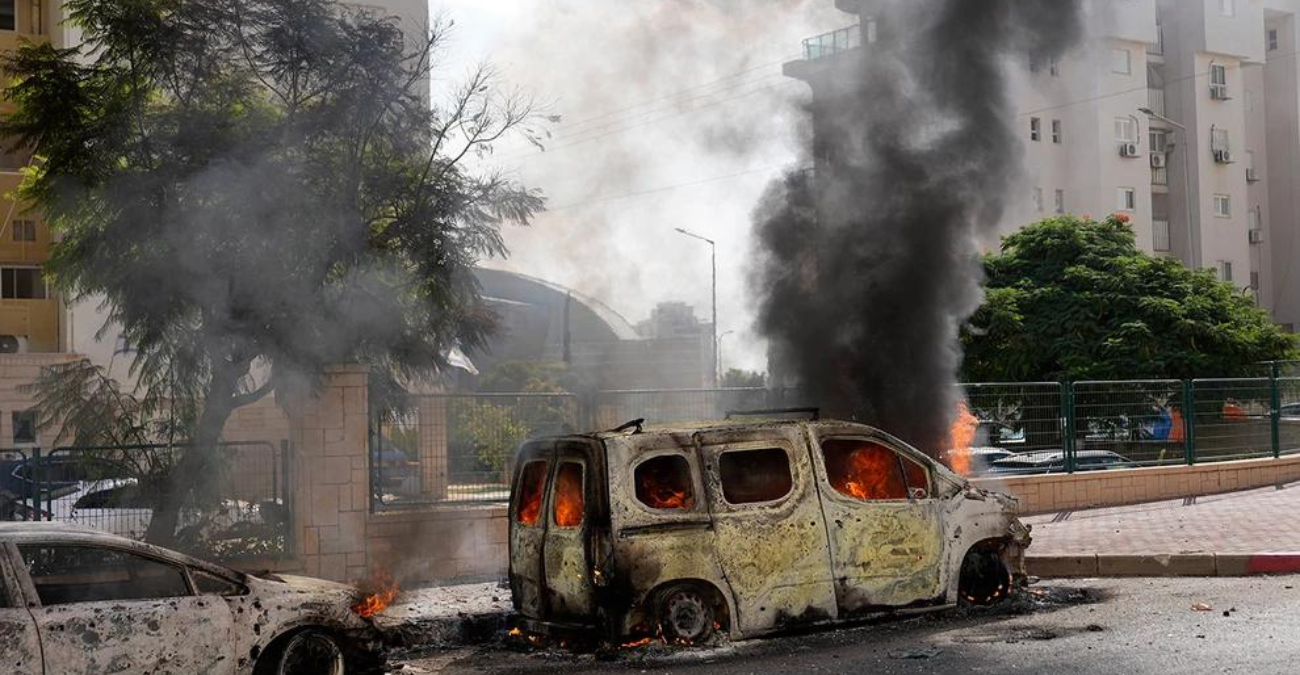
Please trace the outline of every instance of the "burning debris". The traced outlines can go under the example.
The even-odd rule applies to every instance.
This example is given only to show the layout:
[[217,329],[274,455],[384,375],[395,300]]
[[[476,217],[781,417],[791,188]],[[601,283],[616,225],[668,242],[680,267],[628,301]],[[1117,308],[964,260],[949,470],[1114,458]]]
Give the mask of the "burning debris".
[[756,211],[756,232],[762,251],[756,277],[761,295],[759,328],[771,340],[774,360],[824,411],[882,427],[933,453],[943,449],[956,403],[953,384],[961,359],[957,331],[981,301],[978,242],[991,236],[1003,212],[1008,191],[1018,171],[1016,114],[1007,95],[1006,58],[1049,60],[1070,48],[1081,36],[1082,12],[1079,0],[881,0],[872,4],[878,40],[836,57],[838,65],[814,82],[817,174],[798,172],[773,185]]
[[362,618],[372,618],[386,610],[396,598],[400,590],[399,586],[391,576],[385,572],[378,572],[367,579],[356,584],[361,598],[352,607],[352,611]]

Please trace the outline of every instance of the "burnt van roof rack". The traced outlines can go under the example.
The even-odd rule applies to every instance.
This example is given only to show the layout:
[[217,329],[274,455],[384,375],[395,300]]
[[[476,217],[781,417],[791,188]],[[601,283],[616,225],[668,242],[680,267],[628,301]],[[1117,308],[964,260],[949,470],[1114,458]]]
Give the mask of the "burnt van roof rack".
[[797,407],[793,408],[784,408],[738,411],[729,411],[725,414],[727,420],[738,418],[759,417],[771,417],[801,415],[806,415],[810,420],[815,421],[820,420],[820,409],[816,407]]
[[645,421],[645,418],[638,418],[627,422],[611,430],[611,433],[619,433],[633,430],[633,433],[642,433]]

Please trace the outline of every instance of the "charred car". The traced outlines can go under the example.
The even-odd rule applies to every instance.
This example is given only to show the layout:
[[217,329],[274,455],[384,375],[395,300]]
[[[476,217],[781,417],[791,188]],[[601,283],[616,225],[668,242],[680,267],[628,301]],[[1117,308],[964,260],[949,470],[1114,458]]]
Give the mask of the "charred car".
[[893,612],[1000,601],[1024,580],[1023,555],[1030,542],[1029,529],[1016,518],[1016,501],[1011,497],[978,489],[907,444],[871,426],[835,421],[731,421],[645,429],[640,419],[611,432],[531,440],[521,448],[514,471],[510,509],[510,583],[520,628],[538,632],[601,631],[608,641],[655,636],[674,643],[700,642],[719,632],[737,640],[797,627],[833,623]]
[[65,674],[69,675],[156,674],[333,675],[382,671],[379,635],[371,622],[351,610],[359,591],[344,585],[304,577],[251,576],[130,539],[53,523],[0,523],[0,661],[12,675]]

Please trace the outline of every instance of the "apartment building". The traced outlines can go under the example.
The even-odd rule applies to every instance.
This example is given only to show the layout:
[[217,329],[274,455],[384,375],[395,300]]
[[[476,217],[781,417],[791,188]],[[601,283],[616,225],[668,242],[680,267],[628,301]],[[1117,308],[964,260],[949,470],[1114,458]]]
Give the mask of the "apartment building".
[[[1132,219],[1139,247],[1152,254],[1176,257],[1191,267],[1209,269],[1251,295],[1290,331],[1300,323],[1300,220],[1300,70],[1297,66],[1300,0],[1093,0],[1087,3],[1089,39],[1057,63],[1025,63],[1010,75],[1022,145],[1008,151],[1024,153],[1024,172],[1001,229],[1005,232],[1055,213],[1087,214],[1096,217],[1121,211]],[[803,59],[786,65],[786,73],[812,85],[816,161],[827,162],[836,144],[817,123],[818,109],[834,105],[837,79],[851,77],[850,54],[871,49],[879,27],[873,17],[880,0],[836,0],[836,7],[855,16],[852,26],[805,40]]]

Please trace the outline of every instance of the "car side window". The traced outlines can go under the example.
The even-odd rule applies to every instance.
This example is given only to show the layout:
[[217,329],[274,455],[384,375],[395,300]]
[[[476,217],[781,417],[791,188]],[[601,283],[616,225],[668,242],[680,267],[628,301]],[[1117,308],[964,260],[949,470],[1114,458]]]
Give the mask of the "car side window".
[[548,468],[548,462],[544,460],[535,460],[529,462],[523,467],[521,477],[516,508],[516,521],[523,525],[533,526],[538,524],[541,511]]
[[733,505],[739,505],[777,501],[788,495],[793,490],[793,478],[788,454],[781,448],[766,448],[762,449],[729,451],[721,454],[718,461],[721,485],[725,501]]
[[636,500],[653,510],[692,510],[695,504],[691,466],[684,455],[664,455],[651,458],[637,465],[634,474]]
[[908,462],[892,449],[875,441],[859,439],[828,439],[821,442],[827,477],[832,487],[842,495],[865,502],[909,499],[908,480],[919,482],[918,487],[929,487],[924,470],[913,462],[905,475],[904,468]]
[[20,553],[42,604],[47,606],[81,602],[159,599],[192,595],[181,567],[124,551],[96,546],[35,544],[18,546]]
[[190,574],[198,594],[203,595],[230,597],[243,595],[247,593],[247,588],[241,584],[197,569],[191,569]]

